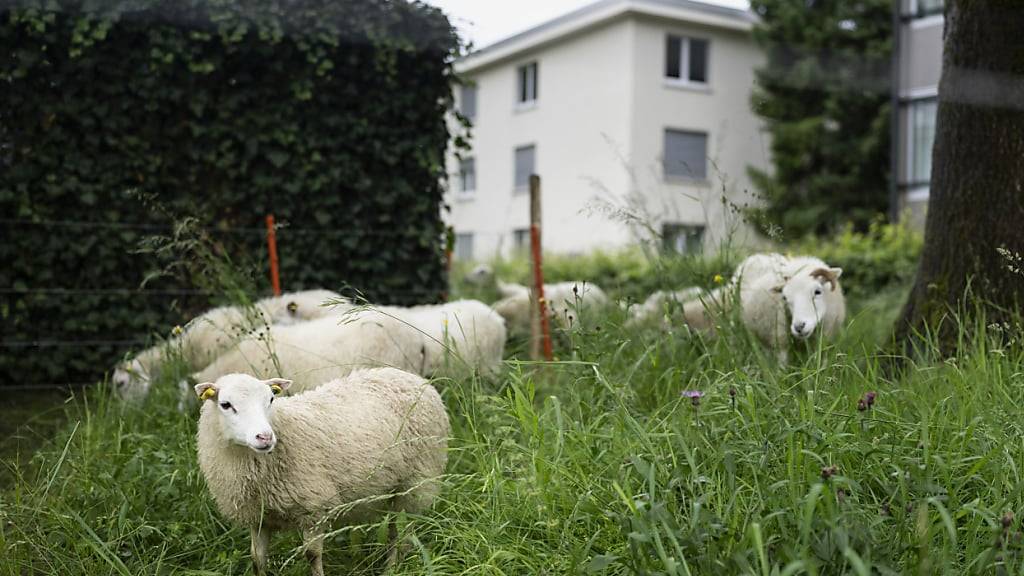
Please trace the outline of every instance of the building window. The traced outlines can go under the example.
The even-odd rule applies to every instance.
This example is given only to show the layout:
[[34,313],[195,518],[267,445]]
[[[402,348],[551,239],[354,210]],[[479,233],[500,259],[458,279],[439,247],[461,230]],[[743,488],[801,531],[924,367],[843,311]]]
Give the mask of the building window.
[[708,40],[672,35],[667,35],[666,40],[666,61],[665,74],[666,78],[683,83],[706,84],[708,76],[708,62],[709,44]]
[[472,233],[457,233],[455,237],[454,256],[456,260],[464,261],[473,260],[473,240],[474,238]]
[[931,173],[932,151],[935,135],[935,128],[937,108],[937,99],[931,98],[911,102],[909,110],[910,128],[908,132],[908,169],[907,180],[912,185],[919,185],[926,184],[930,181]]
[[468,119],[475,119],[477,111],[477,87],[473,85],[469,85],[463,84],[460,90],[460,111],[462,115]]
[[662,228],[662,233],[663,247],[666,252],[682,254],[701,254],[702,250],[704,230],[703,226],[674,223],[665,223]]
[[520,106],[534,104],[538,97],[538,65],[536,61],[517,68],[517,75],[518,79],[517,86],[517,101]]
[[522,228],[513,230],[513,248],[516,253],[524,253],[529,249],[530,243],[530,232],[529,228]]
[[707,134],[702,132],[681,131],[669,129],[665,131],[664,143],[663,167],[665,179],[676,178],[699,180],[705,180],[707,176],[706,172],[707,146]]
[[535,173],[535,146],[531,145],[520,147],[515,149],[515,166],[514,185],[515,191],[520,193],[528,191],[530,176]]
[[944,10],[944,0],[910,0],[911,11],[910,11],[912,16],[921,18],[937,14],[942,14]]
[[459,196],[472,196],[476,189],[475,158],[465,158],[460,161],[460,173]]

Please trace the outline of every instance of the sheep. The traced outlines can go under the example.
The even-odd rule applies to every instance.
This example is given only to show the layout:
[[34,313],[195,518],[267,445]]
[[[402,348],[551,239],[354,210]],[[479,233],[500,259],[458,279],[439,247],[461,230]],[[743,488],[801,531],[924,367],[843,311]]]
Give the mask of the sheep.
[[657,291],[653,293],[641,304],[633,304],[628,308],[629,316],[625,326],[632,327],[647,324],[655,318],[664,318],[668,307],[673,304],[680,305],[695,299],[704,291],[698,287],[690,287],[672,291]]
[[389,307],[379,308],[384,313],[392,314],[423,334],[425,361],[423,376],[433,376],[439,374],[447,363],[450,354],[457,356],[466,367],[488,374],[497,374],[503,360],[506,331],[505,320],[487,305],[475,300],[458,300],[444,304],[419,306],[408,308]]
[[845,300],[839,281],[843,269],[829,266],[819,259],[811,257],[790,258],[777,254],[754,254],[742,262],[727,286],[721,287],[685,304],[683,313],[686,324],[692,328],[714,334],[716,311],[726,311],[738,298],[741,318],[744,324],[759,340],[776,350],[780,363],[787,362],[789,336],[802,340],[809,338],[820,325],[823,337],[831,338],[839,331],[845,318]]
[[[609,300],[603,290],[595,284],[579,281],[544,284],[544,295],[549,316],[562,328],[570,328],[574,323],[577,315],[587,308],[605,306]],[[531,292],[526,286],[509,284],[505,289],[506,296],[492,305],[493,309],[506,320],[509,332],[521,334],[529,332],[530,323],[530,308]]]
[[[314,388],[328,381],[346,376],[358,368],[393,367],[422,375],[427,372],[426,340],[423,334],[408,322],[386,311],[366,308],[357,308],[349,312],[288,326],[272,325],[245,338],[204,368],[191,376],[193,382],[213,381],[230,373],[245,372],[263,378],[285,375],[294,381],[293,389],[300,392]],[[178,384],[186,391],[187,382]]]
[[[422,378],[396,369],[382,368],[355,371],[345,378],[331,381],[315,390],[290,397],[274,397],[291,387],[290,380],[275,378],[261,380],[247,374],[232,374],[193,387],[202,404],[196,439],[199,466],[218,510],[231,521],[249,529],[254,574],[266,574],[271,532],[299,528],[312,575],[321,576],[323,542],[333,522],[355,525],[376,521],[389,513],[405,512],[418,513],[428,509],[438,494],[447,459],[447,439],[450,433],[447,411],[437,391]],[[393,516],[388,525],[388,567],[398,558],[397,532]]]
[[234,306],[222,306],[210,310],[192,320],[168,342],[146,349],[115,367],[111,380],[120,398],[131,401],[140,401],[147,396],[151,380],[155,378],[158,370],[170,352],[181,357],[189,371],[197,370],[207,365],[242,337],[258,327],[268,324],[293,324],[297,322],[323,317],[332,313],[329,307],[323,306],[327,302],[348,302],[337,293],[327,290],[310,290],[285,294],[260,300],[250,307]]

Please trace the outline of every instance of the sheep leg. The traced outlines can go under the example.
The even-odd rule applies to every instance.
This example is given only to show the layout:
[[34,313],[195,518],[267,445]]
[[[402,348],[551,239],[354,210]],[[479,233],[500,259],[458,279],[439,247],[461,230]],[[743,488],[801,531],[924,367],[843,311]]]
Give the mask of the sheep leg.
[[322,559],[323,547],[323,536],[320,530],[314,527],[303,529],[303,540],[306,558],[309,562],[312,576],[324,576]]
[[386,563],[386,570],[389,570],[400,561],[400,544],[398,541],[398,535],[396,518],[393,514],[389,521],[388,528],[388,534],[387,543],[388,551]]
[[270,538],[270,531],[262,527],[251,528],[251,551],[254,575],[257,576],[262,576],[266,574],[266,570]]

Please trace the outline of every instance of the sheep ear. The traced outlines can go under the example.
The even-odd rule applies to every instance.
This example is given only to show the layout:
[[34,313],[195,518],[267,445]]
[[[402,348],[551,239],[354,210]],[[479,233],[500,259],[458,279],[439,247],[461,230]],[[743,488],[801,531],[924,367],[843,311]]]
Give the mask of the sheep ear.
[[195,384],[194,389],[196,394],[199,399],[204,401],[213,398],[217,393],[217,389],[214,383],[210,382],[204,382],[206,383]]
[[843,271],[842,268],[838,267],[829,268],[830,271],[833,275],[835,279],[837,279],[841,277]]
[[262,381],[271,388],[275,395],[277,395],[286,390],[292,385],[292,380],[281,378],[273,378]]

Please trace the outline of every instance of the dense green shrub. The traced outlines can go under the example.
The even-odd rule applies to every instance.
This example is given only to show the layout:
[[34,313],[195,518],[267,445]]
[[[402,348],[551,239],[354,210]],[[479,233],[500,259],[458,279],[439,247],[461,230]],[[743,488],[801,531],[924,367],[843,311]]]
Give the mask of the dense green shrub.
[[[2,383],[89,381],[100,375],[128,345],[154,330],[163,331],[211,303],[194,279],[177,275],[137,287],[163,263],[135,249],[146,236],[169,233],[172,219],[197,216],[218,255],[254,265],[249,279],[266,293],[263,218],[270,211],[285,225],[278,233],[284,289],[350,286],[377,302],[407,303],[437,300],[444,290],[441,209],[444,153],[450,136],[445,114],[451,102],[452,62],[460,44],[446,17],[437,9],[415,2],[380,0],[92,0],[23,1],[0,6],[0,204],[6,241],[0,244],[3,332]],[[41,346],[54,341],[74,341],[74,345]]]
[[[584,280],[594,282],[609,292],[612,297],[632,301],[640,301],[656,290],[698,286],[709,288],[715,286],[715,276],[729,278],[736,266],[747,254],[725,251],[713,257],[665,255],[651,259],[638,249],[627,249],[617,252],[598,251],[588,254],[571,256],[552,254],[544,256],[545,281]],[[811,237],[799,242],[762,249],[797,255],[811,255],[844,269],[842,282],[845,293],[854,303],[874,297],[879,291],[906,287],[913,278],[923,241],[920,233],[904,225],[892,225],[879,220],[871,224],[866,232],[858,232],[849,224],[837,235],[828,239]],[[526,258],[497,259],[488,263],[502,280],[527,284],[531,281],[530,265]],[[471,264],[461,263],[454,268],[453,281],[456,294],[492,300],[497,296],[495,290],[468,285],[463,279],[471,268]]]

